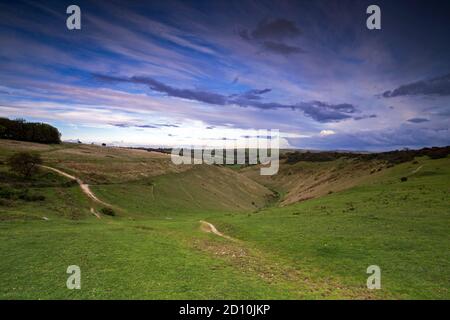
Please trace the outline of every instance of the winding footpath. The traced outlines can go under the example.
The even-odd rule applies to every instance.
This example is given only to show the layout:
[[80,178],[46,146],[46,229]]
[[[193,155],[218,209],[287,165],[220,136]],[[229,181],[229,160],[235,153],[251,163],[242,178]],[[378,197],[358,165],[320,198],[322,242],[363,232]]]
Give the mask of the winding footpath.
[[[79,185],[83,193],[84,193],[90,198],[96,202],[105,206],[111,207],[111,205],[97,198],[94,193],[90,189],[88,184],[86,184],[80,179],[65,172],[55,168],[49,166],[41,165],[40,167],[53,171],[59,174],[68,178],[76,181]],[[229,236],[225,235],[219,231],[217,229],[214,225],[208,222],[202,220],[199,221],[201,225],[201,229],[205,232],[212,233],[216,235],[227,239],[233,241],[237,240]],[[90,212],[98,218],[101,218],[100,214],[96,212],[94,208],[90,207]]]
[[[88,184],[86,184],[80,179],[65,172],[55,168],[43,165],[41,165],[41,167],[55,172],[70,179],[75,180],[79,185],[83,193],[84,193],[90,198],[96,202],[105,206],[110,207],[111,207],[111,205],[97,198],[94,193],[90,189]],[[98,218],[101,218],[99,214],[95,211],[95,209],[91,207],[90,212]]]
[[212,233],[216,235],[227,239],[232,241],[236,241],[237,240],[229,236],[225,235],[219,231],[217,229],[214,225],[208,222],[201,220],[200,219],[201,229],[205,232]]

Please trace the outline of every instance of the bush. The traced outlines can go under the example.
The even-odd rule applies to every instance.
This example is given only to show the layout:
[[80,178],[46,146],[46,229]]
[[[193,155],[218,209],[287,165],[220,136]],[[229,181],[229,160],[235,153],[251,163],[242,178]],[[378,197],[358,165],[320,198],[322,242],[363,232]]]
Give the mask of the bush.
[[444,158],[448,156],[450,152],[450,148],[439,148],[436,147],[429,149],[424,153],[431,159],[437,159]]
[[10,199],[14,198],[15,194],[15,192],[9,188],[7,189],[0,187],[0,198],[6,199]]
[[113,209],[109,207],[105,207],[101,209],[100,212],[105,215],[111,216],[115,216],[116,215]]
[[19,190],[11,188],[4,188],[0,187],[0,199],[9,200],[13,201],[18,199],[20,200],[32,202],[37,201],[43,201],[47,198],[43,195],[30,194],[28,189],[27,188]]
[[44,201],[46,199],[45,196],[41,195],[31,195],[26,192],[24,193],[20,193],[19,195],[19,199],[30,202],[40,201]]
[[71,187],[79,184],[78,183],[76,180],[72,179],[73,180],[67,181],[62,183],[62,187]]
[[401,182],[405,182],[409,179],[406,177],[401,177],[400,181],[401,179]]
[[42,160],[39,154],[32,153],[28,152],[19,152],[9,157],[7,162],[12,171],[17,173],[25,177],[25,178],[29,178],[38,171],[38,165],[42,164]]

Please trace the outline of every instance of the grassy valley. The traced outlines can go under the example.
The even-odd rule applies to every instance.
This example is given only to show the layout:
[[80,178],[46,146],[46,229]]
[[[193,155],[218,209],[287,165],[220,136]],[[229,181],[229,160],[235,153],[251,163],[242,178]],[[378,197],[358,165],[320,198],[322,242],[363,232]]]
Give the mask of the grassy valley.
[[[168,155],[156,152],[78,144],[46,145],[0,139],[0,244],[2,255],[0,266],[0,297],[4,299],[57,298],[82,299],[86,298],[161,299],[191,298],[196,299],[304,299],[449,298],[450,274],[448,249],[450,221],[449,199],[450,185],[449,158],[434,159],[424,156],[393,166],[377,159],[363,160],[342,158],[323,162],[301,161],[292,164],[282,161],[279,174],[272,177],[261,177],[257,166],[238,168],[205,165],[174,166]],[[33,151],[40,154],[45,165],[61,170],[82,180],[100,200],[110,205],[116,215],[101,214],[104,205],[87,196],[76,182],[53,171],[42,168],[32,179],[24,179],[11,172],[6,164],[7,157],[19,151]],[[382,290],[366,289],[366,267],[378,264],[382,271]],[[73,264],[81,266],[82,290],[67,290],[66,267]],[[200,220],[212,223],[227,237],[221,237],[201,228]],[[100,218],[91,213],[93,208]]]

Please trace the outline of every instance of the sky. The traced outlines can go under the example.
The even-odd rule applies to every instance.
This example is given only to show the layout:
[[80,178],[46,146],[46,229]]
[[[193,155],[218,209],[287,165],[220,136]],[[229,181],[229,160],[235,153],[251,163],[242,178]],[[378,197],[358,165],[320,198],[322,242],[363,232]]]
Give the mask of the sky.
[[[448,1],[331,1],[218,1],[2,1],[0,5],[0,116],[50,123],[61,131],[63,140],[135,146],[172,147],[189,145],[214,147],[223,143],[239,144],[243,138],[259,137],[268,130],[279,130],[281,147],[326,150],[360,150],[375,151],[450,145],[450,6]],[[367,6],[377,4],[381,10],[381,31],[366,28]],[[68,30],[66,8],[73,3],[81,8],[81,30]]]

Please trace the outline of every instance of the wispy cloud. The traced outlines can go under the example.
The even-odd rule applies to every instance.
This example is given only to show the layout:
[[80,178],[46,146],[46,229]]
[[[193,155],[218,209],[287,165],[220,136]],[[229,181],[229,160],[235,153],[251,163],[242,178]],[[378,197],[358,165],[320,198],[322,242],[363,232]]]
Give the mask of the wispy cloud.
[[420,123],[429,122],[429,119],[423,118],[410,118],[412,119],[408,119],[407,121],[413,123]]
[[293,111],[298,110],[302,111],[304,115],[313,119],[319,122],[335,122],[352,118],[352,114],[359,112],[356,106],[348,103],[336,104],[331,104],[319,101],[301,102],[294,104],[286,104],[275,102],[260,102],[261,95],[271,91],[271,89],[264,89],[260,90],[254,89],[248,91],[240,94],[234,94],[227,96],[222,94],[205,91],[188,89],[178,89],[158,81],[149,77],[137,77],[135,76],[128,78],[100,75],[97,74],[93,76],[99,80],[107,82],[123,82],[147,85],[151,90],[166,94],[169,96],[179,98],[191,100],[219,106],[230,105],[237,105],[241,107],[250,107],[267,110],[272,109],[285,109]]
[[395,89],[390,91],[386,91],[383,93],[383,97],[388,98],[403,96],[428,95],[446,96],[450,95],[450,74],[445,75],[429,79],[402,85]]

